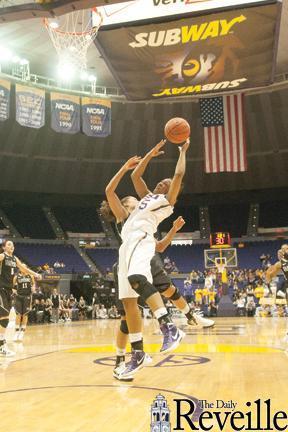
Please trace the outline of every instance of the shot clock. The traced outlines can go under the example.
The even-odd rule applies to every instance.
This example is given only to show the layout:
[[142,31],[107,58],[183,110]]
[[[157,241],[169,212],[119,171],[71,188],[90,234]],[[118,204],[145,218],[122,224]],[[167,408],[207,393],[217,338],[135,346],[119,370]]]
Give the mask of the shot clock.
[[214,249],[221,248],[230,248],[231,246],[231,241],[230,234],[227,232],[215,232],[217,233],[212,233],[210,236],[210,248]]

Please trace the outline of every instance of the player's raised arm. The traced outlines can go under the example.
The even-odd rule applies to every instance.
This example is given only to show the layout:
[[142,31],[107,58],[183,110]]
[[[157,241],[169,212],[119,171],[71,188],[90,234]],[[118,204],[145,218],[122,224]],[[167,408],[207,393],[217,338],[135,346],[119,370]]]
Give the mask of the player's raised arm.
[[124,165],[120,169],[110,181],[105,190],[105,192],[109,206],[117,221],[120,222],[127,218],[127,211],[121,202],[118,196],[115,191],[125,174],[130,170],[134,169],[138,164],[141,158],[137,156],[134,156],[126,161]]
[[185,222],[186,221],[180,216],[173,222],[173,226],[163,239],[156,242],[156,251],[161,253],[164,252],[167,247],[168,247],[178,231],[184,226]]
[[42,275],[38,273],[37,273],[32,270],[19,260],[19,258],[15,257],[16,259],[16,263],[19,270],[24,274],[28,274],[33,277],[35,277],[35,279],[40,280],[42,279]]
[[147,153],[132,173],[131,176],[132,181],[137,194],[141,199],[145,196],[150,192],[143,178],[143,175],[149,163],[152,158],[160,156],[165,152],[161,150],[165,144],[167,140],[162,140]]
[[171,205],[174,205],[180,192],[183,178],[185,174],[186,166],[186,152],[190,145],[190,138],[188,138],[183,146],[179,148],[180,153],[179,156],[175,171],[169,190],[167,194],[167,199]]

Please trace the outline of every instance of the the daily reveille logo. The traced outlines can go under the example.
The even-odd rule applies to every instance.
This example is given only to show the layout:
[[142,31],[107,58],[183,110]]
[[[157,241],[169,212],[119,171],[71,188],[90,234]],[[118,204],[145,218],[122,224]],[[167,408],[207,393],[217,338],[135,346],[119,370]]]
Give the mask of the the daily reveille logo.
[[149,32],[142,32],[135,35],[134,41],[128,44],[133,48],[141,48],[147,46],[151,47],[170,46],[180,44],[185,44],[207,39],[225,36],[232,32],[234,26],[244,22],[247,18],[242,14],[236,17],[235,17],[229,21],[225,19],[215,20],[199,24],[195,24],[190,26],[183,26],[179,28]]

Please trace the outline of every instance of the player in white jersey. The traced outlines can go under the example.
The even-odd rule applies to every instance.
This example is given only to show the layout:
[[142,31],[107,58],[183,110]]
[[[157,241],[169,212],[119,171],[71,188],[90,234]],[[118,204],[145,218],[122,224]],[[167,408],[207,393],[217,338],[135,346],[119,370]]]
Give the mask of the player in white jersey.
[[[163,153],[162,148],[166,142],[162,140],[141,160],[133,172],[131,177],[137,193],[140,197],[141,201],[126,221],[122,230],[121,235],[123,242],[119,251],[119,270],[118,274],[119,284],[119,297],[124,305],[129,332],[129,336],[132,348],[132,354],[131,361],[127,364],[122,376],[126,377],[133,376],[135,372],[143,367],[147,358],[143,348],[142,322],[136,299],[140,296],[149,306],[158,320],[164,337],[161,352],[167,352],[176,348],[185,334],[174,325],[164,305],[160,294],[152,284],[152,277],[150,263],[155,251],[155,240],[154,235],[159,224],[173,213],[173,208],[181,188],[186,165],[186,152],[190,143],[189,139],[180,149],[180,153],[173,179],[166,179],[159,183],[151,194],[147,187],[142,176],[150,160]],[[126,284],[128,278],[130,285]]]
[[[186,316],[188,324],[198,327],[210,327],[214,325],[214,321],[206,319],[192,310],[181,294],[178,288],[174,286],[169,276],[163,268],[164,265],[158,253],[162,253],[169,246],[175,235],[183,226],[186,223],[182,217],[178,217],[173,223],[173,226],[163,239],[159,240],[156,236],[156,253],[153,257],[150,264],[153,280],[153,284],[160,294],[171,301]],[[125,221],[139,203],[137,199],[130,196],[120,199],[116,191],[119,184],[122,179],[128,171],[135,168],[141,159],[136,156],[129,159],[120,169],[110,181],[105,190],[107,201],[102,202],[100,210],[103,218],[110,223],[120,247],[122,243],[121,235],[120,234]],[[129,333],[124,308],[122,303],[119,299],[116,305],[121,317],[120,325],[117,332],[116,339],[116,360],[113,375],[116,379],[127,381],[132,381],[133,377],[122,378],[121,374],[125,368],[125,361],[126,347],[129,337]],[[118,299],[118,261],[113,267],[114,278]]]

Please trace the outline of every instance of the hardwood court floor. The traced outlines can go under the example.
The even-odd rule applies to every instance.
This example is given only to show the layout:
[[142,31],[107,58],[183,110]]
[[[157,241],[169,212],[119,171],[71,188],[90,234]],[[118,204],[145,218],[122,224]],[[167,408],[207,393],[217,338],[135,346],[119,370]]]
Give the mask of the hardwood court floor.
[[[175,426],[175,398],[218,400],[238,402],[237,409],[243,407],[246,401],[271,398],[274,411],[287,410],[288,358],[284,351],[285,346],[281,341],[285,333],[287,320],[266,318],[257,320],[253,318],[218,318],[214,329],[197,331],[189,326],[185,339],[175,353],[163,355],[157,354],[161,338],[158,334],[157,325],[150,320],[146,321],[144,331],[147,350],[152,353],[153,363],[138,373],[132,383],[122,383],[112,378],[112,368],[114,352],[113,343],[118,321],[102,320],[29,327],[23,345],[10,343],[10,348],[17,350],[17,356],[11,361],[0,359],[0,388],[1,430],[8,432],[53,432],[76,432],[80,431],[103,432],[150,432],[150,407],[155,397],[160,393],[167,399],[171,412],[171,432]],[[190,427],[185,422],[185,431],[191,431]]]

